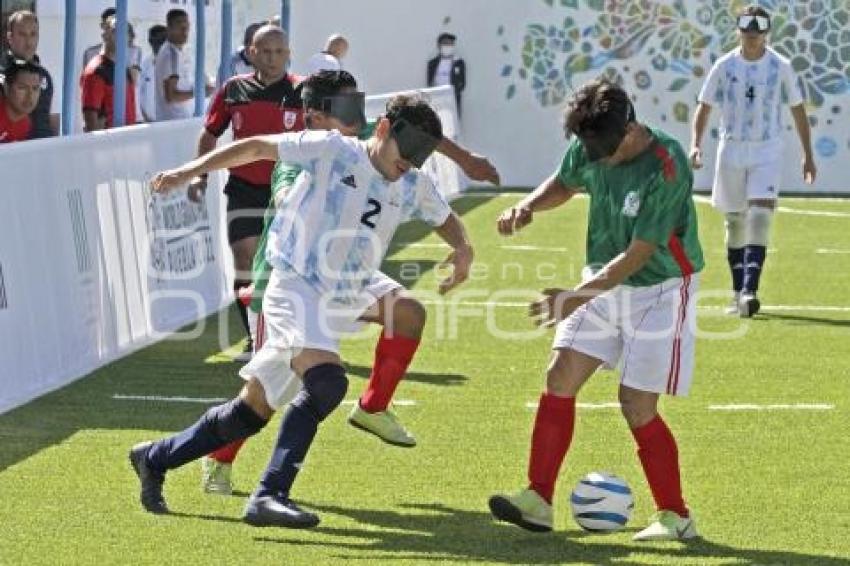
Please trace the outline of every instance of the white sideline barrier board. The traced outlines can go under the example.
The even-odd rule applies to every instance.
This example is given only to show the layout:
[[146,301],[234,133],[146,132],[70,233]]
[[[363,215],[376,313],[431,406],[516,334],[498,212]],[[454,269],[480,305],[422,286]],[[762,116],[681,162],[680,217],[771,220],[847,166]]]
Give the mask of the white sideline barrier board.
[[[226,236],[225,199],[222,191],[226,175],[211,175],[204,205],[189,203],[183,190],[165,196],[151,195],[147,184],[154,172],[181,164],[194,156],[202,118],[119,129],[96,134],[5,145],[0,151],[0,344],[0,414],[59,388],[111,362],[152,343],[186,325],[212,314],[231,302],[232,262]],[[424,167],[450,199],[458,195],[465,184],[455,164],[436,155]],[[447,137],[456,135],[458,125],[450,87],[426,93],[442,117]],[[388,95],[367,98],[372,119],[383,112]]]
[[192,158],[201,121],[193,120],[116,130],[99,134],[10,145],[0,150],[0,166],[4,171],[0,189],[0,362],[0,413],[74,380],[226,305],[231,295],[227,281],[230,259],[223,231],[221,178],[213,176],[205,205],[190,205],[182,191],[166,197],[152,197],[146,186],[152,172]]

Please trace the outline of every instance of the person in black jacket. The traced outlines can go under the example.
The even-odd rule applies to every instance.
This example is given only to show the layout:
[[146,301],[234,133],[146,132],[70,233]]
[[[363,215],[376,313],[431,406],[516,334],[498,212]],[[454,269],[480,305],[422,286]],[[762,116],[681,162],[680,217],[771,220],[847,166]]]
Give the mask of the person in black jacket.
[[461,97],[466,84],[466,68],[464,60],[455,56],[456,35],[448,33],[441,33],[438,38],[437,43],[439,51],[439,55],[428,62],[427,71],[427,83],[429,87],[437,86],[450,85],[454,87],[459,115],[461,110]]

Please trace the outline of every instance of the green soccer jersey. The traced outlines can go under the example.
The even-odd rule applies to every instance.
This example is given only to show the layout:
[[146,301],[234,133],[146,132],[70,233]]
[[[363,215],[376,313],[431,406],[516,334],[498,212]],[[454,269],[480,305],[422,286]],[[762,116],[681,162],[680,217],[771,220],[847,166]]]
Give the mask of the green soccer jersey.
[[[273,170],[271,181],[271,199],[264,215],[264,224],[263,231],[259,239],[257,248],[252,265],[252,281],[254,290],[250,307],[252,311],[259,313],[262,308],[262,301],[265,290],[273,268],[266,259],[266,251],[269,229],[275,217],[278,199],[278,195],[292,187],[302,170],[300,166],[284,163],[278,160]],[[375,122],[370,122],[363,128],[358,137],[362,140],[369,139],[374,131]]]
[[624,281],[626,285],[641,287],[655,285],[667,279],[699,272],[705,265],[698,237],[697,217],[692,195],[693,176],[686,155],[678,142],[660,130],[649,129],[654,139],[648,150],[631,161],[614,166],[589,162],[582,144],[576,139],[567,150],[557,177],[564,186],[586,192],[590,198],[586,252],[587,265],[595,269],[604,266],[621,253],[636,239],[650,242],[659,246],[648,262],[642,269]]

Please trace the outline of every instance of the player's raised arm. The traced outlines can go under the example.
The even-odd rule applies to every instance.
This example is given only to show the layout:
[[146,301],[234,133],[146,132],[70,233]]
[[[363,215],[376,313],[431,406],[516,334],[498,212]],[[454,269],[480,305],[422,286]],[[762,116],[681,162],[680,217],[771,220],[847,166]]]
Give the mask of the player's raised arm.
[[280,135],[257,136],[232,143],[211,152],[185,164],[180,167],[158,173],[151,182],[152,189],[156,192],[165,192],[186,184],[194,178],[216,170],[232,168],[256,161],[263,160],[277,160]]
[[489,182],[495,185],[500,185],[500,176],[495,166],[485,157],[471,152],[458,144],[449,138],[443,137],[435,150],[438,151],[456,163],[470,179],[477,181],[482,181]]
[[439,293],[444,294],[462,283],[468,278],[474,255],[473,249],[463,224],[456,212],[451,212],[444,223],[434,230],[452,249],[447,258],[441,263],[441,267],[452,267],[452,274],[439,283]]
[[559,174],[555,173],[538,186],[533,192],[524,198],[517,204],[503,211],[497,220],[497,228],[499,233],[504,236],[509,236],[520,230],[532,222],[534,212],[544,211],[559,207],[571,198],[578,191],[564,185]]

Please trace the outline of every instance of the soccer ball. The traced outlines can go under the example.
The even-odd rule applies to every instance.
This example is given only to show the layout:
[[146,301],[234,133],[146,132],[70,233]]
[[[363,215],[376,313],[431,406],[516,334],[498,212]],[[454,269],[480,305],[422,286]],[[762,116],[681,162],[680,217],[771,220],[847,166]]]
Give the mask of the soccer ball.
[[588,531],[597,532],[612,532],[622,529],[630,518],[634,505],[631,489],[623,479],[613,474],[602,472],[592,472],[579,481],[572,493],[570,499],[573,517],[580,527]]

